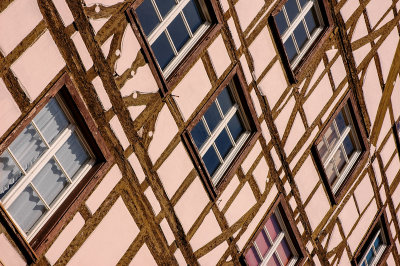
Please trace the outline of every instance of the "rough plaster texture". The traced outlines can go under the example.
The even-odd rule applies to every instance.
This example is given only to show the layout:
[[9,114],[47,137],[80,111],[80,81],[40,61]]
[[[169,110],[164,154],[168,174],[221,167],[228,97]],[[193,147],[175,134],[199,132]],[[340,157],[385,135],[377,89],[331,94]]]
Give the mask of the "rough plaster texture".
[[2,79],[0,79],[0,122],[1,120],[0,127],[0,135],[3,135],[5,132],[19,116],[21,112],[15,102],[8,90]]

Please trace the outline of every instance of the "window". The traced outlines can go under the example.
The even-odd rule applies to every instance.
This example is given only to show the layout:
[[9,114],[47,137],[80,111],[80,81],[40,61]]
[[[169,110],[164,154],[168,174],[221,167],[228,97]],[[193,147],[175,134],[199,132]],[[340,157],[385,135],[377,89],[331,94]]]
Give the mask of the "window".
[[135,10],[138,19],[157,62],[165,77],[168,77],[182,59],[187,55],[190,50],[207,30],[210,26],[213,20],[211,15],[204,0],[144,0]]
[[214,94],[205,106],[193,120],[186,131],[183,136],[191,148],[192,154],[205,181],[215,196],[215,189],[219,186],[233,166],[243,152],[244,148],[251,142],[255,141],[253,137],[259,134],[259,128],[252,104],[248,94],[246,90],[242,89],[242,74],[236,75],[238,68],[237,66]]
[[296,232],[296,236],[294,230],[295,226],[291,226],[292,219],[287,216],[283,206],[285,206],[283,197],[281,195],[279,203],[274,209],[274,210],[262,224],[244,252],[244,259],[247,265],[251,266],[264,265],[274,265],[278,266],[289,265],[300,265],[304,255],[304,249],[298,245],[299,237],[297,230]]
[[323,1],[317,0],[288,0],[282,2],[271,17],[270,22],[271,27],[274,31],[278,46],[283,50],[283,60],[290,72],[300,66],[306,55],[315,45],[317,41],[327,28],[329,22],[325,10]]
[[355,256],[354,255],[353,264],[363,266],[367,266],[378,265],[385,260],[386,255],[388,255],[391,244],[390,236],[387,227],[386,217],[384,216],[384,212],[381,212],[378,216],[367,235],[364,241],[358,249]]
[[3,205],[18,225],[29,241],[57,208],[65,197],[83,177],[94,164],[94,157],[80,133],[61,98],[57,96],[50,100],[28,125],[0,156],[0,198]]
[[364,131],[360,131],[360,126],[356,118],[358,118],[353,111],[352,96],[351,98],[344,101],[342,105],[325,128],[315,144],[315,155],[326,185],[332,198],[336,198],[349,176],[350,176],[355,165],[360,161],[361,157],[365,150],[365,136]]
[[[92,188],[97,181],[95,177],[101,174],[110,163],[105,163],[105,155],[109,157],[94,123],[75,90],[68,76],[64,75],[57,82],[14,131],[1,145],[0,158],[0,210],[7,212],[7,216],[1,213],[0,217],[12,217],[5,220],[10,228],[18,228],[19,233],[15,230],[11,230],[22,248],[40,253],[39,249],[43,250],[43,245],[52,230],[56,230],[66,222],[64,215],[68,209],[77,208],[78,204],[78,198],[82,200],[82,190]],[[34,261],[36,254],[29,251],[23,253],[27,254],[28,261]]]

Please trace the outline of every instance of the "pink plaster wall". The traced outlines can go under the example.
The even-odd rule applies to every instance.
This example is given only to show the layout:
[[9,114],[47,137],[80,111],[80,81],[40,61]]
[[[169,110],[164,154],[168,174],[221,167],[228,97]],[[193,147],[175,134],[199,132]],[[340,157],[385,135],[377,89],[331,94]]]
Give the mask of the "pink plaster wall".
[[122,0],[85,0],[86,5],[91,6],[89,5],[97,4],[101,4],[105,6],[109,6],[122,2]]
[[294,158],[289,164],[290,168],[293,169],[299,161],[302,156],[303,156],[305,151],[310,147],[319,131],[317,127],[315,127],[311,133],[309,137],[306,141],[302,146],[301,148],[296,154]]
[[263,193],[265,189],[266,183],[268,179],[269,168],[264,157],[262,157],[260,161],[255,168],[252,174],[259,188],[261,193]]
[[391,65],[393,61],[394,56],[399,40],[399,34],[394,29],[388,36],[379,48],[378,51],[381,66],[384,80],[386,81]]
[[1,120],[0,127],[0,136],[4,134],[7,130],[15,121],[19,116],[21,112],[18,107],[8,90],[2,79],[0,77],[0,122]]
[[[169,198],[172,198],[178,188],[182,183],[189,173],[193,168],[193,165],[185,149],[180,142],[175,149],[174,149],[170,155],[164,162],[157,171],[164,188]],[[172,168],[175,171],[171,171]]]
[[[180,221],[185,232],[187,233],[191,227],[205,207],[209,201],[209,197],[204,189],[203,185],[198,176],[194,180],[179,200],[175,206],[175,211]],[[169,169],[174,169],[173,167]]]
[[234,42],[236,49],[239,49],[241,46],[241,44],[237,29],[234,22],[233,18],[231,17],[227,22],[229,28],[232,35],[232,38]]
[[12,51],[23,39],[27,35],[33,30],[42,19],[42,16],[36,1],[14,0],[4,11],[0,13],[0,50],[6,55]]
[[[275,107],[277,102],[287,87],[287,85],[283,70],[279,62],[276,62],[259,83],[259,87],[265,96],[266,96],[271,108]],[[255,62],[258,60],[254,58]],[[258,57],[258,55],[255,56]]]
[[190,241],[190,245],[191,245],[193,250],[195,251],[202,247],[219,235],[221,232],[221,230],[212,210],[211,209],[204,219],[202,223],[193,236]]
[[230,181],[227,186],[221,194],[217,200],[217,204],[219,209],[222,210],[226,204],[227,202],[232,196],[235,190],[236,190],[240,183],[238,178],[236,174],[235,174]]
[[[316,228],[322,220],[325,215],[330,208],[330,204],[321,183],[309,202],[305,207],[305,210],[310,222],[310,224],[313,230],[317,229]],[[304,180],[298,182],[308,183],[309,181],[308,179],[304,179]],[[315,210],[319,210],[316,213]],[[307,180],[307,182],[303,181]]]
[[345,22],[346,21],[347,21],[357,8],[359,5],[360,4],[358,0],[347,0],[343,7],[340,10],[340,12]]
[[157,264],[149,250],[147,246],[147,244],[144,244],[139,250],[132,260],[130,264],[128,265],[133,266],[145,265],[148,266],[157,266]]
[[215,70],[217,77],[220,77],[228,67],[229,66],[231,62],[230,58],[226,49],[225,43],[220,34],[209,47],[208,50],[209,56],[210,54],[211,61]]
[[99,76],[97,76],[92,82],[93,85],[99,98],[102,105],[105,110],[109,110],[112,106],[112,105],[109,98],[107,93],[104,88],[103,84]]
[[286,128],[290,126],[288,122],[294,108],[296,102],[294,96],[290,94],[289,93],[288,98],[287,98],[283,101],[284,103],[281,107],[281,109],[279,114],[275,120],[275,124],[277,128],[279,134],[281,138],[282,138],[286,129]]
[[84,66],[86,70],[88,70],[93,66],[93,62],[84,42],[79,32],[75,32],[72,36],[71,38],[74,43],[77,50]]
[[160,223],[160,226],[163,232],[169,246],[174,240],[175,240],[175,238],[171,229],[168,223],[165,217]]
[[200,265],[217,265],[217,263],[222,256],[228,248],[228,246],[227,242],[223,242],[208,253],[202,257],[199,258],[198,261]]
[[249,184],[246,182],[228,209],[225,214],[226,219],[229,225],[233,224],[240,218],[252,207],[256,204],[256,200],[252,191]]
[[240,0],[235,4],[235,9],[238,15],[239,21],[241,25],[242,30],[245,31],[246,29],[264,5],[266,1],[260,0],[252,0],[250,5],[248,1],[249,0]]
[[156,122],[152,140],[149,146],[148,151],[149,156],[153,163],[155,162],[171,141],[178,131],[178,128],[174,119],[166,104],[162,109],[159,114]]
[[393,109],[394,117],[399,117],[400,115],[400,78],[398,75],[397,78],[395,82],[394,88],[391,96],[391,100]]
[[306,102],[304,103],[303,108],[304,106],[304,111],[306,115],[308,123],[311,124],[314,120],[319,114],[329,100],[332,95],[332,91],[328,75],[325,74],[323,78],[320,81],[317,86],[308,98]]
[[67,26],[71,24],[72,23],[74,19],[70,10],[65,0],[53,0],[53,2],[57,9],[63,21],[65,26]]
[[[266,27],[265,27],[254,40],[249,46],[249,51],[252,55],[254,62],[255,74],[258,78],[262,72],[265,68],[270,62],[276,54],[274,45],[273,45],[270,34]],[[241,2],[249,6],[247,0],[241,0]],[[276,76],[276,82],[281,81],[280,77]],[[281,89],[278,86],[277,90]],[[271,84],[272,87],[275,84]]]
[[254,163],[256,158],[259,156],[262,151],[261,145],[259,141],[258,140],[254,146],[253,146],[251,150],[246,157],[241,166],[244,173],[245,174],[246,174]]
[[114,165],[101,182],[95,190],[90,196],[86,202],[86,205],[91,213],[94,214],[112,190],[120,180],[122,177],[122,175],[117,165]]
[[173,91],[173,94],[179,96],[174,98],[181,112],[184,119],[187,120],[195,109],[203,99],[211,88],[211,84],[207,74],[201,60],[198,60],[195,64]]
[[63,253],[77,234],[81,229],[84,226],[85,222],[83,218],[80,214],[79,212],[78,212],[60,234],[45,255],[45,256],[51,265],[54,265],[58,259]]
[[27,265],[23,258],[20,255],[8,240],[5,235],[2,232],[0,235],[0,264],[4,264],[4,266],[18,266]]
[[34,100],[65,65],[65,63],[62,57],[49,32],[47,30],[40,38],[17,59],[18,60],[11,65],[11,70],[14,72],[22,86],[24,87],[28,94],[30,99]]
[[[389,0],[376,0],[374,1],[370,1],[366,7],[368,17],[372,28],[375,27],[378,22],[383,16],[385,13],[390,7],[393,1]],[[386,16],[390,16],[391,13],[389,12],[390,13]]]
[[262,115],[262,111],[260,103],[257,97],[257,95],[255,89],[252,89],[250,93],[250,94],[255,111],[256,111],[257,117],[260,117]]
[[305,132],[305,128],[303,122],[299,113],[297,113],[293,122],[291,129],[284,147],[286,154],[290,154],[291,152],[294,148],[299,142],[300,138],[302,137]]
[[247,84],[249,84],[252,80],[252,79],[249,67],[245,55],[242,55],[240,58],[240,62],[242,66],[244,74]]
[[186,266],[187,264],[179,248],[175,251],[174,255],[177,261],[180,266]]
[[338,216],[342,225],[344,233],[347,236],[350,232],[358,217],[358,213],[357,209],[356,204],[353,197],[350,197],[350,198],[346,203],[341,211]]
[[140,183],[141,183],[144,181],[145,177],[145,175],[137,157],[133,152],[128,158],[128,160],[132,167],[135,172],[136,175]]
[[80,248],[71,259],[67,265],[95,265],[99,266],[104,265],[115,265],[124,254],[139,232],[139,229],[125,205],[121,197],[116,201],[107,214],[93,232],[89,236]]
[[140,49],[140,45],[137,40],[131,27],[127,26],[124,33],[121,44],[121,47],[120,56],[116,63],[116,72],[120,75],[122,75],[125,70],[129,68],[130,68],[138,53]]
[[373,199],[374,195],[371,182],[370,181],[369,176],[367,173],[357,187],[355,188],[354,195],[355,198],[358,206],[361,212],[366,208],[368,203]]
[[159,203],[151,188],[152,187],[148,187],[144,192],[145,195],[149,201],[156,216],[159,212],[160,212],[161,208]]
[[136,73],[131,73],[132,76],[133,74],[133,78],[129,79],[124,85],[121,89],[121,93],[123,97],[127,96],[135,92],[148,93],[157,93],[159,88],[150,69],[148,64],[145,65],[137,69]]

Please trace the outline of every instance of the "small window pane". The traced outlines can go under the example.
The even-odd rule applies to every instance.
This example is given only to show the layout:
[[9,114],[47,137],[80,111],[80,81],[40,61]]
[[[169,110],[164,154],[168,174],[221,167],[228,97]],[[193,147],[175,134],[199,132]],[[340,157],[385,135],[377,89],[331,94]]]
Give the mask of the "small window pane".
[[204,115],[206,121],[209,128],[212,133],[216,127],[220,122],[222,118],[214,101],[210,107],[209,107]]
[[198,149],[202,149],[201,148],[205,141],[208,137],[208,132],[207,132],[203,122],[201,119],[191,131],[191,134],[194,141]]
[[224,128],[216,139],[215,143],[220,154],[222,158],[225,158],[233,146],[225,129]]
[[331,149],[332,149],[336,143],[338,139],[338,138],[334,125],[332,124],[327,130],[324,136],[328,144],[330,150]]
[[22,174],[7,150],[0,156],[0,199],[11,189],[14,184],[16,184],[22,175]]
[[305,30],[304,25],[302,22],[300,22],[294,31],[294,35],[299,49],[302,50],[308,39],[307,34]]
[[235,141],[237,141],[242,134],[243,134],[245,130],[241,120],[237,112],[236,112],[228,123],[228,127],[232,136]]
[[311,0],[301,0],[299,1],[301,6],[303,7]]
[[87,153],[80,142],[76,134],[77,133],[73,133],[65,143],[61,147],[56,153],[56,156],[62,166],[65,170],[67,174],[73,179],[75,174],[86,161],[89,157]]
[[334,158],[335,164],[339,172],[340,174],[344,168],[346,161],[344,155],[342,151],[343,150],[339,148],[336,152],[334,156]]
[[371,248],[366,257],[366,260],[369,265],[370,265],[373,259],[374,255],[372,248]]
[[283,264],[283,265],[287,265],[288,261],[289,262],[293,255],[290,249],[285,237],[284,237],[279,245],[278,244],[277,251],[281,260]]
[[262,256],[264,256],[266,255],[268,251],[271,246],[271,243],[270,243],[266,234],[264,230],[262,230],[258,235],[255,240],[255,244],[256,243],[259,250]]
[[184,7],[183,12],[188,23],[192,33],[195,33],[198,28],[202,25],[204,21],[200,14],[195,2],[193,1],[195,0],[192,0]]
[[32,182],[41,195],[45,202],[49,205],[53,204],[52,203],[68,184],[68,182],[66,178],[59,167],[56,163],[54,159],[51,159],[41,170],[33,180]]
[[37,132],[30,123],[12,143],[9,147],[12,152],[19,162],[24,170],[27,171],[34,163],[44,152],[47,148]]
[[324,163],[327,158],[328,154],[328,150],[327,146],[326,146],[324,141],[322,141],[318,143],[317,147],[318,153],[321,159],[322,163]]
[[190,36],[185,25],[183,20],[180,14],[178,14],[178,15],[170,24],[167,28],[173,42],[178,53],[181,49],[190,38]]
[[165,18],[165,17],[174,6],[176,4],[174,0],[155,0],[155,2],[163,18]]
[[343,142],[344,147],[348,158],[350,158],[353,153],[354,153],[355,149],[355,148],[352,141],[350,137],[350,135],[347,135]]
[[293,42],[292,37],[289,37],[284,44],[284,47],[287,55],[290,62],[292,62],[295,57],[297,54],[297,52]]
[[164,69],[174,57],[175,55],[171,46],[165,33],[162,33],[157,39],[151,46],[159,65],[160,65],[161,69]]
[[283,11],[280,11],[275,17],[275,21],[280,34],[281,35],[283,35],[287,29],[288,27]]
[[308,30],[310,35],[320,26],[319,23],[318,18],[316,12],[314,8],[311,8],[309,12],[306,14],[305,18]]
[[270,258],[270,259],[267,264],[267,266],[280,266],[280,263],[278,259],[275,254]]
[[299,13],[299,10],[297,5],[296,0],[288,0],[285,5],[286,11],[290,22],[294,22],[293,21]]
[[344,130],[345,130],[348,123],[345,121],[342,111],[336,116],[335,120],[338,128],[338,129],[340,133],[341,134],[342,134]]
[[202,158],[205,165],[210,176],[214,176],[213,175],[217,169],[220,164],[220,162],[215,150],[213,146],[210,147],[210,148],[205,154]]
[[246,262],[249,266],[258,266],[261,261],[259,257],[258,256],[257,252],[254,247],[251,247],[247,252],[245,256]]
[[325,170],[326,174],[326,175],[328,179],[329,184],[332,186],[336,179],[336,172],[335,170],[333,161],[330,161]]
[[53,97],[46,106],[38,113],[34,119],[33,119],[40,131],[43,135],[45,139],[48,143],[52,143],[56,136],[60,133],[67,127],[69,123],[64,113],[57,102]]
[[375,240],[374,245],[376,252],[380,251],[379,250],[379,248],[383,243],[380,233]]
[[46,211],[45,206],[36,193],[29,185],[25,189],[12,204],[8,209],[9,212],[14,219],[26,234],[33,226]]
[[272,241],[274,241],[281,231],[282,231],[278,222],[275,216],[275,214],[272,214],[270,218],[266,223],[266,227],[270,237],[271,237]]
[[136,12],[138,16],[140,22],[145,34],[148,36],[155,28],[159,23],[159,19],[150,0],[144,0],[142,4],[136,9]]
[[233,107],[234,103],[232,99],[228,88],[226,88],[228,87],[224,88],[217,98],[223,114],[225,114]]

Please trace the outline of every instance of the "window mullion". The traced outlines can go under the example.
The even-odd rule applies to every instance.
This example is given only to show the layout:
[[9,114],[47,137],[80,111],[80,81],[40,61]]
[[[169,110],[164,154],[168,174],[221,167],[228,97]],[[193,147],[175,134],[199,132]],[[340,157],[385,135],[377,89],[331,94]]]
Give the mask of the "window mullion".
[[285,10],[284,14],[286,19],[288,23],[288,28],[284,34],[282,36],[282,40],[285,41],[287,40],[290,35],[294,32],[294,30],[297,26],[303,19],[307,13],[311,8],[314,4],[315,3],[308,2],[310,3],[306,5],[305,8],[300,11],[300,12],[293,21],[293,22],[290,23],[286,11],[285,6],[282,10],[284,9]]
[[38,196],[40,199],[44,204],[47,210],[50,210],[50,207],[44,199],[38,190],[31,181],[30,185],[35,192]]
[[52,157],[60,168],[64,175],[66,177],[70,184],[71,182],[72,184],[72,179],[70,177],[67,173],[63,166],[61,164],[56,156],[55,155]]
[[182,18],[184,22],[185,28],[186,26],[187,31],[189,34],[190,38],[194,37],[193,36],[193,34],[190,28],[185,15],[184,16],[183,9],[180,13]]
[[165,31],[164,31],[170,44],[170,45],[173,50],[175,56],[178,55],[178,52],[169,33],[169,32],[166,28]]
[[40,137],[47,147],[48,149],[50,146],[50,145],[45,139],[38,127],[34,121],[33,119],[31,122],[32,125],[35,129],[36,130]]
[[[348,134],[350,132],[350,128],[348,125],[344,132],[340,135],[340,137],[337,141],[337,142],[332,149],[329,154],[328,158],[326,159],[326,163],[324,165],[324,169],[328,165],[331,160],[340,146],[343,142],[345,138]],[[328,149],[329,151],[329,147],[328,145]]]
[[16,164],[17,166],[20,170],[22,174],[26,175],[26,172],[21,165],[15,156],[12,152],[11,149],[7,148],[7,150],[12,158]]

